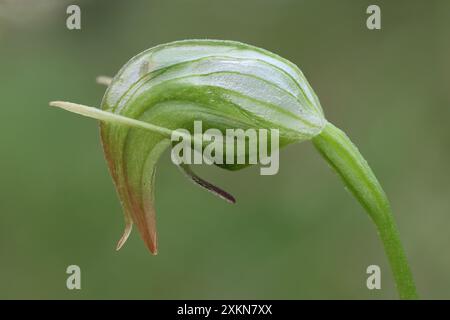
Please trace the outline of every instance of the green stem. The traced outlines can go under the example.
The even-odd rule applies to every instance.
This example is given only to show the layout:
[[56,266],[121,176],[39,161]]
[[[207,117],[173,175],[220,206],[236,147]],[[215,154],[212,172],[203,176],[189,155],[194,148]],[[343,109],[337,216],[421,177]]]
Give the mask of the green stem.
[[320,134],[313,139],[314,145],[331,166],[335,169],[348,188],[367,211],[375,224],[383,244],[392,269],[398,291],[401,299],[415,299],[418,297],[412,275],[402,246],[400,240],[396,224],[390,208],[388,200],[381,186],[369,166],[356,147],[350,140],[345,133],[330,123],[328,123]]

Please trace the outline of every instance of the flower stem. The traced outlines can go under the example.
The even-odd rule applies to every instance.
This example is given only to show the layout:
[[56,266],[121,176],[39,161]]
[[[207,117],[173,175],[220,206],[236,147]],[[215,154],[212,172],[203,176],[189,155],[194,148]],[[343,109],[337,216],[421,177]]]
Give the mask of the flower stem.
[[312,140],[315,146],[321,154],[336,171],[348,188],[366,210],[376,226],[389,260],[399,294],[401,299],[414,299],[418,298],[413,278],[402,246],[400,240],[396,224],[390,208],[389,202],[381,186],[369,166],[356,147],[346,135],[345,133],[330,123],[327,123],[322,132]]

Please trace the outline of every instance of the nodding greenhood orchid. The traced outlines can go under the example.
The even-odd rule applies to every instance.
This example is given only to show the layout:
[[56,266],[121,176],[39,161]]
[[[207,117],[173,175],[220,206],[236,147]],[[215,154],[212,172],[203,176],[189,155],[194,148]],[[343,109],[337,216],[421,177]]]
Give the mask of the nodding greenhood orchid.
[[[415,298],[416,294],[413,279],[399,237],[387,198],[375,176],[358,150],[344,133],[325,119],[319,100],[298,67],[284,58],[263,49],[233,41],[203,40],[186,40],[160,45],[142,52],[127,62],[112,80],[102,77],[97,81],[108,85],[100,109],[62,101],[53,101],[51,105],[100,120],[101,138],[106,159],[124,210],[126,225],[124,233],[118,244],[118,249],[123,245],[135,223],[150,252],[157,254],[157,242],[154,205],[154,184],[156,163],[163,151],[171,145],[170,137],[174,130],[182,128],[192,131],[194,121],[199,120],[208,128],[215,128],[224,133],[228,129],[278,129],[280,147],[310,139],[320,153],[336,171],[348,188],[366,210],[378,229],[391,265],[401,298]],[[179,167],[196,183],[233,203],[235,199],[226,192],[196,176],[186,163]],[[246,164],[220,164],[224,169],[237,170],[246,167]]]

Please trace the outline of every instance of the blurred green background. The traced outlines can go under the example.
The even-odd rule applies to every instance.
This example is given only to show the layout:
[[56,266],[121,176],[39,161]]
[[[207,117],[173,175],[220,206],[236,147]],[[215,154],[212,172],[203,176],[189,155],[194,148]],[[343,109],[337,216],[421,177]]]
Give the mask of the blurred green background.
[[[422,298],[450,298],[450,214],[449,147],[450,1],[278,0],[179,0],[117,1],[0,0],[0,298],[59,298],[218,299],[222,298],[287,299],[389,299],[397,297],[386,259],[374,228],[364,211],[345,189],[309,142],[288,147],[281,152],[279,175],[261,177],[256,167],[237,172],[228,172],[215,167],[201,166],[196,171],[236,195],[238,204],[230,205],[193,185],[172,165],[168,152],[161,158],[156,181],[156,192],[159,235],[159,256],[150,256],[135,230],[120,253],[113,250],[124,226],[121,209],[101,151],[96,121],[47,107],[50,100],[61,99],[98,107],[105,89],[94,82],[97,75],[113,75],[132,56],[145,49],[161,43],[188,38],[210,38],[238,40],[271,50],[296,63],[304,72],[320,99],[328,119],[346,131],[368,160],[389,196]],[[82,31],[68,31],[65,25],[67,4],[79,4],[82,11]],[[366,27],[366,7],[371,4],[379,4],[382,11],[382,31],[369,31]],[[366,287],[366,267],[372,264],[380,265],[382,272],[382,290],[369,291]],[[66,290],[66,267],[72,264],[80,265],[82,273],[82,290]]]

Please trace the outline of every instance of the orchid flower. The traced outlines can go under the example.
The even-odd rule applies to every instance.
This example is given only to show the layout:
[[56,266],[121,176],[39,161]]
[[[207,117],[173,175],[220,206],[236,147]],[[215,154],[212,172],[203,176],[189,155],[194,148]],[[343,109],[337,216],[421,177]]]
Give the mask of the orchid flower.
[[[195,120],[201,120],[208,128],[215,128],[223,132],[230,128],[248,129],[252,128],[279,129],[280,147],[310,139],[320,153],[342,179],[345,185],[362,205],[375,225],[382,241],[394,275],[400,297],[408,299],[417,297],[412,275],[399,236],[388,200],[380,184],[367,163],[358,150],[345,133],[326,120],[318,98],[297,66],[273,53],[250,45],[232,41],[204,40],[186,40],[160,45],[142,52],[126,63],[113,79],[101,78],[97,81],[108,85],[100,109],[67,102],[55,101],[51,105],[100,120],[100,133],[105,157],[125,214],[125,229],[116,249],[122,247],[135,224],[144,242],[153,254],[157,254],[157,238],[154,202],[154,185],[156,165],[160,156],[171,144],[170,135],[180,127],[191,131]],[[194,182],[230,202],[234,202],[234,198],[228,193],[197,176],[187,164],[181,164],[180,169]],[[246,164],[219,164],[223,169],[234,170],[245,168]]]

